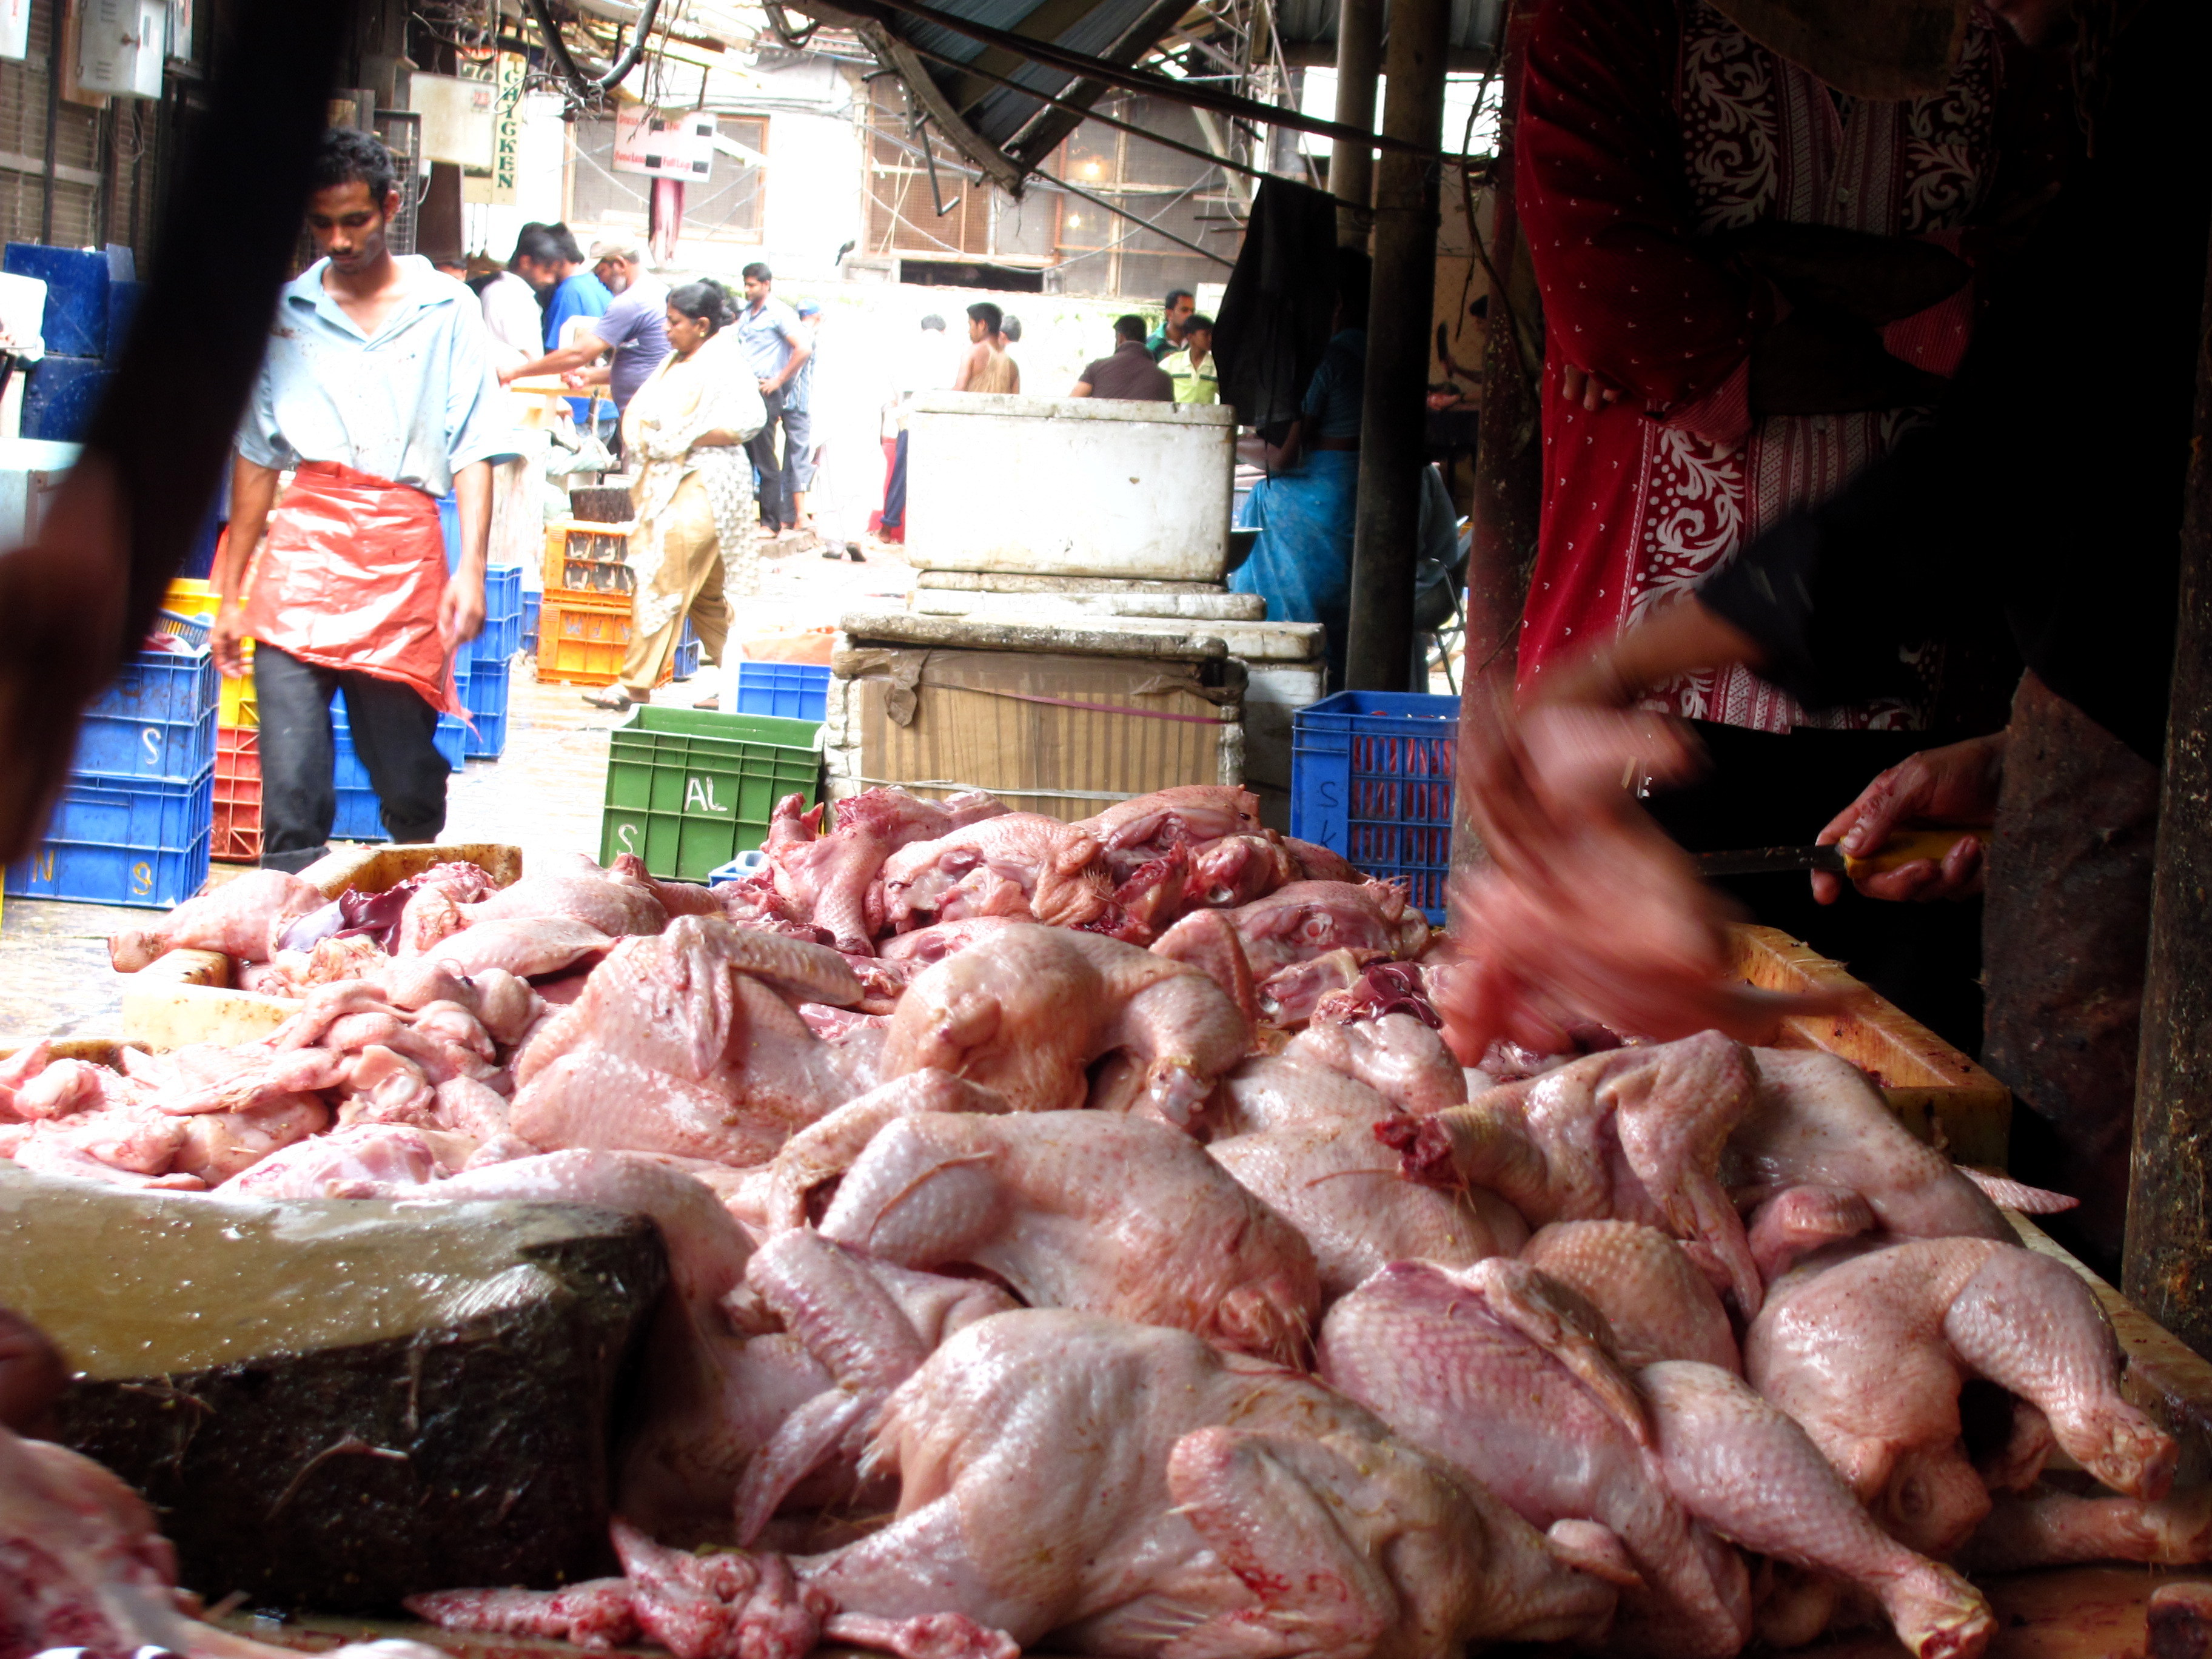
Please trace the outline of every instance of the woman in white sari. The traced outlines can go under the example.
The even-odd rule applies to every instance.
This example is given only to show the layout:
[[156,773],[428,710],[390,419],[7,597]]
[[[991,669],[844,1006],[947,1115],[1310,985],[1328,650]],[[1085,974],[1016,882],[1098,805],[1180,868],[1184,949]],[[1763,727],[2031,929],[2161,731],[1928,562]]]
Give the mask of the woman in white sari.
[[679,287],[668,295],[666,326],[671,352],[632,397],[623,419],[624,456],[641,469],[631,489],[635,523],[627,559],[634,577],[631,641],[617,685],[584,696],[594,706],[618,710],[648,700],[690,616],[707,659],[720,665],[729,629],[731,600],[754,592],[757,564],[752,466],[743,446],[767,421],[757,383],[738,349],[735,336],[720,333],[736,315],[726,293],[714,283],[699,282]]

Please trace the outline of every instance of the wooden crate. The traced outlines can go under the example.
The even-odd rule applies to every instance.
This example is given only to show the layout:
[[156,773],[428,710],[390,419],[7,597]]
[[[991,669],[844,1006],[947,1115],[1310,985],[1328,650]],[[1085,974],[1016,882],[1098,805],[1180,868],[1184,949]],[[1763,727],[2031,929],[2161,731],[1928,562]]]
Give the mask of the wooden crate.
[[1913,1133],[1947,1151],[1959,1163],[2002,1170],[2007,1165],[2011,1099],[2008,1088],[1969,1057],[1851,976],[1844,969],[1776,928],[1742,925],[1731,929],[1735,973],[1748,984],[1780,992],[1833,991],[1855,997],[1855,1006],[1840,1015],[1789,1018],[1779,1046],[1832,1053],[1865,1069]]

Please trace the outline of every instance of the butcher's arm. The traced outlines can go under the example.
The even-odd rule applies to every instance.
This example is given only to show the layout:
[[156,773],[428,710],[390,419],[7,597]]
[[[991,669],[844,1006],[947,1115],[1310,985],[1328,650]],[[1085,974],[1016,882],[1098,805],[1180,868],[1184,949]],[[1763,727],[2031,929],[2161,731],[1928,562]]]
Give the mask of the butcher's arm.
[[1660,417],[1717,441],[1736,441],[1747,431],[1747,365],[1762,295],[1698,248],[1690,221],[1679,118],[1667,94],[1676,78],[1674,8],[1650,0],[1546,0],[1533,29],[1516,139],[1516,206],[1535,264],[1553,356]]

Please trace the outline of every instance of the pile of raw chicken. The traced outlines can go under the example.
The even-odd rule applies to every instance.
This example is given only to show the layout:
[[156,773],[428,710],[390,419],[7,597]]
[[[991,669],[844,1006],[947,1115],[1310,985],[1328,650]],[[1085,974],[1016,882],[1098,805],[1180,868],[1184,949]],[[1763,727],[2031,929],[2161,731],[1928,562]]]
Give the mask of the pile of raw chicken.
[[267,1199],[560,1199],[650,1214],[672,1261],[626,1453],[613,1540],[623,1576],[552,1590],[440,1589],[409,1604],[433,1623],[609,1646],[649,1639],[684,1659],[793,1659],[827,1640],[922,1659],[1003,1659],[1024,1648],[1171,1659],[1452,1655],[1468,1644],[1531,1641],[1694,1659],[1885,1620],[1918,1659],[1972,1659],[1993,1621],[1966,1573],[2094,1559],[2195,1562],[2212,1553],[2212,1496],[2172,1493],[2176,1443],[2121,1396],[2117,1344],[2088,1287],[2061,1262],[2021,1248],[1996,1206],[2048,1197],[1966,1173],[1903,1131],[1864,1075],[1835,1059],[1702,1034],[1655,1044],[1580,1026],[1567,1054],[1492,1045],[1464,1068],[1438,1030],[1428,926],[1397,890],[1260,828],[1241,791],[1192,787],[1128,802],[1081,824],[879,789],[838,805],[833,830],[786,802],[757,877],[712,891],[577,861],[493,891],[472,867],[444,866],[389,894],[338,900],[270,872],[242,878],[113,946],[120,967],[188,945],[249,962],[243,981],[300,995],[301,1012],[261,1042],[125,1056],[122,1073],[25,1053],[0,1077],[0,1152],[35,1170]]

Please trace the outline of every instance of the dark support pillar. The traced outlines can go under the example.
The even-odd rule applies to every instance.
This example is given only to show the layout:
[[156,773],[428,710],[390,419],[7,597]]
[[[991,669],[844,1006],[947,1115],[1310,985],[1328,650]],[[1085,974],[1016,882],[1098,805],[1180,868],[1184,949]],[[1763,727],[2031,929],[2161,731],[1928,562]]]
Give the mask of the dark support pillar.
[[[1339,0],[1334,120],[1365,132],[1373,129],[1381,53],[1382,0]],[[1347,205],[1338,212],[1340,242],[1365,249],[1368,232],[1367,215],[1373,198],[1373,152],[1369,146],[1337,140],[1332,149],[1328,179],[1331,192]]]
[[2124,1287],[2140,1309],[2202,1354],[2212,1354],[2212,302],[2208,288],[2206,325],[2200,334],[2199,380],[2181,540],[2179,620],[2156,850],[2147,975],[2142,1006]]
[[[1440,162],[1386,151],[1377,169],[1372,283],[1370,305],[1346,676],[1351,689],[1401,690],[1407,685],[1413,651],[1413,608],[1439,218]],[[1386,62],[1385,135],[1431,147],[1441,144],[1450,0],[1394,0]]]

